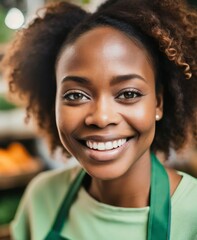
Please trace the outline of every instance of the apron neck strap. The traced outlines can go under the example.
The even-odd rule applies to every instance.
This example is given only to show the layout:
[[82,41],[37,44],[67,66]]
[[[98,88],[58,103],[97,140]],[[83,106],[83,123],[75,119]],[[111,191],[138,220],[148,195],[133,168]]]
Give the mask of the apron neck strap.
[[168,176],[163,166],[153,153],[152,155],[151,153],[151,179],[150,202],[150,209],[148,221],[148,240],[169,240],[170,238],[171,213],[171,208],[170,189]]

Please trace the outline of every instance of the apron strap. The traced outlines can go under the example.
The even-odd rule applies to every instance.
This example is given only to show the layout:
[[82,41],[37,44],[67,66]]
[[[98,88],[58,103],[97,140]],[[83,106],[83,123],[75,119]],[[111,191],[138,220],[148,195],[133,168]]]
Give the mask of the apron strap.
[[83,170],[81,170],[70,186],[58,211],[56,218],[52,227],[50,231],[44,240],[71,240],[67,238],[61,236],[60,233],[67,218],[72,204],[76,197],[78,193],[78,191],[82,184],[83,179],[85,175],[85,171]]
[[53,225],[52,229],[58,232],[62,232],[61,231],[65,222],[65,219],[67,219],[69,212],[70,208],[74,201],[77,196],[79,190],[82,184],[82,182],[86,173],[85,172],[84,170],[81,170],[70,186],[63,202],[57,214],[57,217]]
[[171,208],[170,189],[168,176],[163,166],[153,153],[152,155],[151,153],[151,163],[152,161],[151,170],[151,182],[150,205],[150,209],[148,223],[148,240],[170,240],[170,236],[171,214]]
[[45,239],[46,240],[71,240],[67,238],[61,236],[60,233],[55,231],[51,230]]

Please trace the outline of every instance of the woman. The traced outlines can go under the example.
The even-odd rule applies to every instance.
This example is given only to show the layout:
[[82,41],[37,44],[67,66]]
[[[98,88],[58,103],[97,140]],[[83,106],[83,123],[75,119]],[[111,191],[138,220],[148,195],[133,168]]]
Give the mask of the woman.
[[160,1],[110,0],[105,3],[93,14],[89,14],[78,7],[64,2],[48,5],[45,9],[45,15],[36,19],[30,26],[19,33],[10,51],[4,60],[7,70],[7,76],[10,82],[11,90],[24,94],[28,101],[28,116],[33,115],[41,129],[46,132],[50,141],[52,150],[59,146],[78,160],[81,166],[68,170],[57,170],[42,174],[31,183],[24,197],[12,226],[13,239],[70,239],[74,240],[103,239],[131,239],[146,240],[167,239],[190,240],[197,239],[197,209],[196,205],[197,195],[197,183],[195,179],[186,174],[163,168],[153,153],[160,151],[167,157],[170,147],[180,149],[186,140],[188,130],[195,138],[196,124],[196,47],[196,32],[197,12],[189,8],[184,1]]

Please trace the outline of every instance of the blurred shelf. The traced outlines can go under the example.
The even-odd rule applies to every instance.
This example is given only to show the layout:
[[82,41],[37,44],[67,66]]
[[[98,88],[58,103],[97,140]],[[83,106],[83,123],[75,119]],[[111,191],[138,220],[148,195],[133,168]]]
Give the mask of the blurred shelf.
[[43,165],[41,161],[39,163],[37,160],[38,165],[36,166],[38,166],[36,170],[24,173],[19,173],[14,175],[0,176],[0,190],[4,190],[13,189],[19,187],[25,187],[39,172],[43,171],[44,167],[44,163]]
[[10,138],[14,139],[17,138],[29,138],[34,136],[35,138],[35,129],[32,123],[27,124],[26,125],[24,120],[25,118],[25,110],[23,109],[12,109],[14,110],[4,111],[0,111],[0,141],[1,139]]
[[5,190],[18,188],[25,187],[30,181],[33,178],[39,173],[47,169],[45,162],[43,161],[42,154],[37,147],[37,138],[30,138],[28,139],[14,139],[13,141],[9,139],[0,140],[0,191]]

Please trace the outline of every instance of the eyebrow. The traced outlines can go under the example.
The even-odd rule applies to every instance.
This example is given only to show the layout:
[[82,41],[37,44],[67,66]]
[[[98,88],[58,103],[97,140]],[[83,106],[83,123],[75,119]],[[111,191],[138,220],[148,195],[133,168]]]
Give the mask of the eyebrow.
[[90,82],[87,78],[83,77],[75,76],[67,76],[63,78],[61,82],[62,83],[64,83],[66,81],[73,81],[79,83],[85,84],[89,84]]
[[[147,82],[146,79],[145,79],[141,76],[137,74],[129,74],[125,75],[122,75],[113,77],[110,83],[110,85],[118,84],[118,83],[134,79],[136,78],[141,80],[145,82]],[[61,82],[64,83],[66,81],[71,81],[83,84],[90,84],[90,80],[88,78],[76,76],[67,76],[63,78]]]
[[137,74],[126,74],[128,75],[123,75],[117,76],[112,78],[111,84],[114,85],[112,84],[117,84],[117,83],[126,81],[134,79],[136,79],[136,78],[141,80],[145,82],[147,82],[146,79],[145,79],[141,76]]

